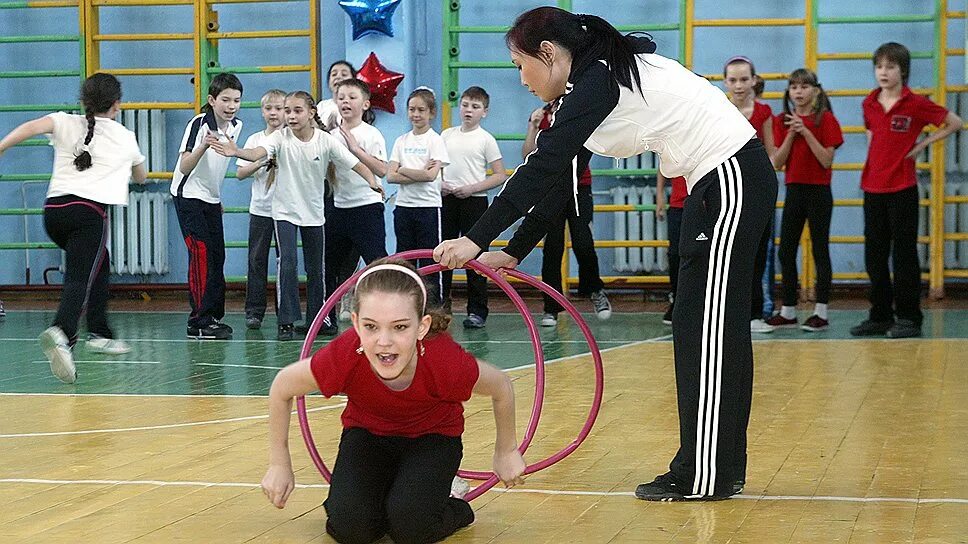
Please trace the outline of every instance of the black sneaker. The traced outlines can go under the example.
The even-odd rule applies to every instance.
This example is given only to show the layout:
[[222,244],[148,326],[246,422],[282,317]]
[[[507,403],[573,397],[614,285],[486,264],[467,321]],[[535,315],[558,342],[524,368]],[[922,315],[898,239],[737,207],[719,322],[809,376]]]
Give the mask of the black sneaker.
[[261,328],[262,322],[260,318],[254,316],[246,317],[246,327],[250,330],[257,330]]
[[732,495],[741,494],[744,489],[745,485],[745,479],[741,479],[734,482],[732,488]]
[[463,320],[463,327],[466,329],[480,329],[485,327],[485,318],[479,315],[473,313],[468,315],[468,317]]
[[715,495],[711,496],[693,497],[688,496],[688,491],[674,479],[670,472],[656,477],[653,482],[640,484],[636,487],[635,494],[636,498],[649,501],[673,502],[682,501],[707,501],[722,500],[729,497]]
[[284,325],[278,325],[277,338],[278,341],[290,341],[294,339],[294,326],[291,324]]
[[186,336],[189,338],[201,340],[227,340],[232,338],[232,330],[228,325],[216,322],[203,327],[187,327]]
[[293,326],[295,333],[303,335],[307,334],[309,330],[309,323],[300,323]]
[[889,338],[904,338],[919,337],[922,335],[921,326],[913,321],[906,319],[898,319],[891,328],[886,331],[886,336]]
[[339,326],[335,323],[331,323],[327,317],[324,321],[319,331],[319,335],[328,337],[332,337],[338,335],[339,331]]
[[892,328],[895,322],[891,321],[874,321],[867,319],[862,322],[858,325],[851,328],[849,333],[853,336],[878,336],[886,334],[888,330]]
[[664,314],[662,318],[662,323],[666,325],[672,325],[672,318],[674,306],[673,304],[670,304]]

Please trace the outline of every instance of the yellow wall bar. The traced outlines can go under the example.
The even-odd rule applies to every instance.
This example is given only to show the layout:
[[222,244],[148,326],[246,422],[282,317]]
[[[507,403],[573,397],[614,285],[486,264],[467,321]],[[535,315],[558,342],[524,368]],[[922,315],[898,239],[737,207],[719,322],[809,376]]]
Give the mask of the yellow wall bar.
[[256,31],[218,32],[212,32],[206,34],[209,39],[243,39],[266,38],[309,37],[311,33],[309,29],[295,29],[291,30],[278,30]]
[[817,56],[818,60],[863,60],[870,61],[872,54],[871,52],[842,52],[838,53],[818,53]]
[[[766,80],[785,80],[789,77],[789,73],[758,73],[757,75]],[[706,74],[702,76],[709,80],[720,81],[724,79],[724,77],[720,72],[715,74]],[[779,93],[781,97],[782,97],[782,93]]]
[[107,68],[102,68],[98,71],[115,75],[140,75],[144,76],[153,75],[192,75],[194,70],[191,68]]
[[85,69],[87,74],[94,74],[99,70],[100,66],[99,44],[92,39],[99,34],[99,11],[95,3],[90,0],[84,0],[83,7],[85,12],[84,17],[85,28],[84,33],[85,61],[86,64]]
[[742,18],[740,19],[718,19],[696,20],[692,24],[697,27],[735,27],[758,26],[801,26],[805,23],[804,19],[785,18],[771,19],[760,19],[752,18],[746,19]]
[[309,58],[309,62],[311,66],[310,75],[310,89],[318,99],[324,96],[320,80],[320,64],[321,60],[319,48],[319,34],[320,30],[318,9],[319,11],[319,3],[315,0],[309,0],[309,28],[310,32],[309,39],[310,44]]
[[[944,298],[944,219],[945,145],[942,140],[932,144],[932,160],[931,193],[929,197],[931,201],[929,231],[931,242],[929,246],[929,297],[936,299]],[[946,105],[946,88],[947,58],[944,53],[947,42],[947,0],[938,0],[936,7],[936,35],[934,64],[936,77],[934,99],[937,104]]]
[[78,1],[64,0],[41,0],[37,1],[28,1],[28,7],[33,8],[46,8],[69,7],[78,7],[81,5]]
[[92,0],[92,5],[99,6],[158,6],[181,5],[192,5],[195,0]]
[[92,37],[92,41],[151,41],[174,40],[192,40],[194,36],[192,33],[156,33],[154,34],[148,33],[146,34],[99,34]]
[[207,67],[202,65],[201,52],[203,45],[204,36],[207,31],[207,19],[206,15],[208,7],[205,2],[194,2],[194,38],[193,42],[194,64],[193,78],[195,94],[195,112],[199,111],[208,90],[202,88],[203,77],[203,72]]
[[685,68],[693,69],[694,59],[694,27],[695,23],[694,10],[694,0],[685,0],[685,7],[686,11],[685,22],[685,27],[679,32],[685,32],[685,46],[684,50]]
[[176,110],[190,110],[195,108],[194,103],[188,102],[122,102],[122,109],[153,109]]

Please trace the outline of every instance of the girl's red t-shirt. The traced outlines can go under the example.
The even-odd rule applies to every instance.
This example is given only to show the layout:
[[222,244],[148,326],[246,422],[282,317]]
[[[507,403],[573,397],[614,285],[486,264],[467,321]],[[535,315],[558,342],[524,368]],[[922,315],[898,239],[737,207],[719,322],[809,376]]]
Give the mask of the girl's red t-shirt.
[[[796,136],[793,141],[785,166],[785,184],[831,185],[832,169],[823,167],[817,159],[803,136]],[[815,115],[809,115],[801,117],[805,126],[817,139],[823,147],[832,147],[836,149],[844,143],[841,127],[831,111],[823,111],[819,125],[815,123]],[[782,116],[777,116],[773,121],[775,142],[781,143],[785,139],[789,128],[784,124]]]

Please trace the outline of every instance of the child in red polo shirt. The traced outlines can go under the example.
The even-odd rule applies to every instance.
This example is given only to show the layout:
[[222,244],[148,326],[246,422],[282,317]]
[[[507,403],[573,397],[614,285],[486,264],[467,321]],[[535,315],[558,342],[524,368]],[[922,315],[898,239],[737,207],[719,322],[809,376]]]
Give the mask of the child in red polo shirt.
[[474,513],[465,501],[451,496],[451,486],[462,458],[463,404],[474,393],[492,396],[496,430],[494,471],[507,487],[523,482],[524,460],[517,448],[514,421],[514,395],[507,375],[467,353],[445,332],[451,318],[443,313],[427,313],[427,290],[420,276],[406,260],[380,259],[369,266],[359,278],[354,296],[353,327],[314,354],[279,371],[270,390],[269,434],[270,438],[270,464],[262,483],[263,491],[276,507],[283,508],[295,484],[288,444],[288,431],[293,398],[318,390],[327,398],[342,392],[348,399],[342,415],[343,429],[328,497],[324,504],[327,514],[326,531],[338,542],[372,542],[387,534],[396,542],[437,542],[474,521]]
[[833,113],[830,102],[815,74],[811,70],[800,68],[791,73],[784,96],[784,113],[776,118],[773,127],[776,142],[781,142],[773,158],[774,166],[785,169],[786,194],[781,223],[781,238],[779,254],[782,269],[783,303],[780,312],[767,320],[768,324],[777,327],[796,327],[797,287],[797,254],[799,242],[805,223],[809,222],[817,273],[816,304],[814,313],[800,326],[804,331],[815,332],[825,330],[829,324],[827,311],[832,277],[829,247],[829,234],[833,204],[831,188],[832,167],[834,150],[844,143],[841,128]]
[[[865,241],[865,264],[871,282],[869,318],[850,330],[853,336],[887,335],[892,338],[920,336],[923,317],[920,308],[920,269],[917,253],[917,228],[919,199],[916,185],[915,158],[931,144],[946,137],[961,128],[962,120],[955,114],[910,90],[907,86],[910,69],[910,53],[906,47],[891,41],[880,46],[873,55],[874,72],[879,88],[872,91],[863,102],[864,121],[870,145],[861,180],[864,197]],[[929,123],[940,127],[918,143],[917,137]],[[893,287],[887,260],[893,256]]]
[[680,260],[679,255],[679,242],[684,202],[688,195],[686,179],[681,176],[668,180],[671,185],[671,192],[667,211],[665,192],[666,178],[660,171],[657,175],[656,196],[656,216],[661,221],[668,218],[667,232],[669,244],[668,257],[670,281],[670,304],[664,314],[662,320],[665,325],[672,325],[672,318],[674,309],[675,297],[678,284],[678,276]]

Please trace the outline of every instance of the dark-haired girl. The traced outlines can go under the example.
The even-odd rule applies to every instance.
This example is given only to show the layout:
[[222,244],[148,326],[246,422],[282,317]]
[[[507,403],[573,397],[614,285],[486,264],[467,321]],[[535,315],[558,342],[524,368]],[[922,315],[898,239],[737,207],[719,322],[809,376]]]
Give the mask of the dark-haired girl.
[[439,542],[475,520],[470,504],[452,495],[452,484],[461,461],[464,424],[463,403],[474,394],[492,397],[496,432],[492,470],[509,487],[522,483],[526,463],[517,448],[513,387],[506,374],[469,354],[446,333],[450,318],[438,308],[428,307],[428,289],[413,267],[402,259],[374,261],[359,277],[353,299],[352,328],[309,357],[288,366],[275,375],[269,397],[269,467],[262,481],[263,492],[276,508],[283,508],[295,486],[288,436],[293,398],[319,390],[326,398],[342,392],[349,399],[342,415],[343,429],[326,502],[326,532],[339,543],[370,543],[388,533],[396,544]]
[[114,120],[120,112],[121,84],[113,75],[97,73],[86,79],[81,88],[81,101],[85,116],[57,112],[22,124],[0,141],[0,155],[9,148],[31,137],[48,134],[54,149],[54,165],[44,209],[44,225],[49,236],[66,254],[64,284],[57,314],[52,325],[40,335],[40,342],[54,375],[63,382],[72,383],[76,380],[76,372],[71,350],[77,341],[80,316],[85,310],[89,337],[86,348],[96,353],[125,354],[131,349],[123,342],[115,339],[107,320],[107,307],[110,263],[106,243],[109,230],[106,207],[110,205],[127,205],[129,179],[141,184],[146,180],[145,161],[133,133]]
[[194,117],[186,128],[175,167],[170,189],[182,234],[189,252],[188,281],[191,312],[187,325],[187,337],[201,339],[230,339],[233,331],[231,327],[220,322],[224,315],[225,291],[224,269],[225,252],[221,198],[221,188],[230,160],[210,150],[211,145],[218,142],[235,141],[241,133],[243,123],[235,117],[240,106],[243,86],[235,74],[221,73],[214,77],[209,87],[207,101],[202,113]]
[[771,162],[752,126],[719,89],[673,60],[654,54],[656,46],[647,36],[624,36],[605,20],[595,16],[573,14],[554,7],[540,7],[520,15],[506,36],[511,58],[520,71],[522,83],[541,100],[558,104],[550,127],[538,133],[536,146],[466,237],[442,243],[434,255],[444,265],[458,267],[488,248],[489,243],[521,216],[526,218],[504,251],[483,254],[482,262],[495,267],[515,267],[534,247],[565,205],[575,205],[575,186],[592,153],[613,157],[629,157],[649,150],[659,155],[661,172],[668,178],[685,176],[690,195],[685,203],[681,228],[679,286],[673,321],[681,446],[667,473],[637,487],[635,496],[647,500],[706,500],[724,498],[736,493],[745,480],[745,440],[752,390],[752,349],[750,340],[749,311],[755,251],[775,206],[776,178]]
[[829,234],[833,205],[831,188],[832,166],[835,151],[843,142],[841,127],[833,113],[830,102],[815,74],[810,70],[802,68],[792,72],[784,96],[783,114],[774,121],[775,140],[781,143],[772,159],[776,167],[785,169],[786,194],[781,223],[781,238],[779,254],[782,269],[783,303],[780,312],[767,320],[767,324],[776,327],[796,327],[798,323],[796,316],[798,293],[797,253],[800,239],[805,223],[809,221],[811,239],[817,274],[816,303],[814,312],[799,328],[809,332],[825,331],[829,324],[827,307],[831,290],[832,273],[829,249]]
[[[258,161],[268,156],[275,156],[278,166],[272,202],[272,211],[279,254],[277,296],[278,340],[285,341],[294,339],[295,322],[300,320],[297,260],[297,232],[303,243],[304,266],[307,274],[307,312],[305,326],[307,330],[326,299],[324,262],[325,244],[324,178],[331,163],[339,169],[353,170],[373,188],[377,185],[372,173],[344,146],[336,138],[320,128],[322,124],[313,98],[303,90],[287,94],[284,104],[287,126],[271,134],[253,149],[239,149],[232,140],[215,142],[211,145],[215,151],[227,157],[235,156],[250,161]],[[321,332],[333,336],[338,331],[337,324],[328,319]]]

